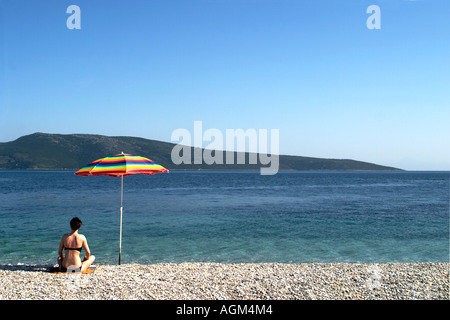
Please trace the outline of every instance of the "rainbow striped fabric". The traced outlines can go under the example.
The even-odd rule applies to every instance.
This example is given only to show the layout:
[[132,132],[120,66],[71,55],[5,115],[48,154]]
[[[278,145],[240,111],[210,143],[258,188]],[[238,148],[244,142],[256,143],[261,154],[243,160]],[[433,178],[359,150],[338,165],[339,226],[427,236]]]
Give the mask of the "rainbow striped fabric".
[[152,175],[156,173],[169,172],[169,170],[149,159],[144,157],[129,154],[125,154],[118,154],[111,157],[106,157],[95,161],[77,171],[75,174],[82,176],[91,176],[104,175],[117,177],[118,176],[126,176],[136,174]]

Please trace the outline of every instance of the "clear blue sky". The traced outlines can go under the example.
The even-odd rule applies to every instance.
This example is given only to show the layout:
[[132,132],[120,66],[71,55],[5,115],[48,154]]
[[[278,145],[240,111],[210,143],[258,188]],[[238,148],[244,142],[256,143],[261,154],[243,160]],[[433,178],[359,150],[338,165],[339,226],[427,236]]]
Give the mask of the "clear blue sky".
[[[194,120],[203,120],[203,129],[279,129],[280,137],[280,153],[315,157],[355,159],[414,170],[450,170],[450,1],[446,0],[205,0],[150,0],[144,1],[60,0],[44,1],[0,0],[0,56],[0,142],[7,142],[35,132],[60,133],[82,133],[136,136],[170,142],[172,132],[179,127],[193,131]],[[367,7],[374,4],[381,8],[381,30],[370,30],[366,27]],[[66,8],[73,4],[81,8],[81,30],[68,30]]]

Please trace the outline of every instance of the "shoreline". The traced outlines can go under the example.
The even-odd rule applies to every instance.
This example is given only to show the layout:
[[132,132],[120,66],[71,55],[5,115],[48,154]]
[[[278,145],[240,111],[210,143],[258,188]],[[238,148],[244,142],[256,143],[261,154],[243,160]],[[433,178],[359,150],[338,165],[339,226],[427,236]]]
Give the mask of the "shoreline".
[[36,265],[0,265],[0,300],[149,300],[446,300],[450,299],[449,286],[449,263],[307,263],[293,264],[271,263],[238,263],[232,264],[210,263],[163,263],[147,265],[132,264],[116,265],[97,265],[96,272],[89,274],[80,274],[52,273],[48,272],[50,266]]

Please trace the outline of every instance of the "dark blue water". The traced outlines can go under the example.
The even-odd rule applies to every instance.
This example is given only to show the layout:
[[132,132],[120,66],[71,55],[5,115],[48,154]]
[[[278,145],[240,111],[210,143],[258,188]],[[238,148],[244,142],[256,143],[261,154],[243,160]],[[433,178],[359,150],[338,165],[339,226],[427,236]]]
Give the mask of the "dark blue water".
[[[315,262],[449,262],[449,172],[281,172],[273,176],[262,176],[257,172],[173,172],[148,176],[137,175],[124,178],[124,201],[122,263],[197,262],[271,262],[292,263]],[[84,222],[80,232],[86,236],[98,264],[117,264],[118,258],[120,189],[120,178],[102,177],[80,177],[69,171],[0,171],[0,264],[15,263],[48,264],[55,262],[61,235],[69,231],[69,220],[77,215]]]

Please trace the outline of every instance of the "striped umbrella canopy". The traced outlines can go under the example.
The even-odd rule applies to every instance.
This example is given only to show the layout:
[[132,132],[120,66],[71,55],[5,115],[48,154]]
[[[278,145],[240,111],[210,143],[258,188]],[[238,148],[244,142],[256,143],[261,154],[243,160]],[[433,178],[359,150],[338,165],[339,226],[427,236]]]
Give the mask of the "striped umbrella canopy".
[[94,161],[77,171],[75,174],[82,176],[104,176],[121,177],[121,194],[120,217],[119,249],[119,266],[121,263],[121,250],[122,228],[123,200],[123,177],[136,174],[152,175],[158,173],[169,172],[169,170],[149,159],[144,157],[122,153],[111,157],[107,157],[100,159]]

